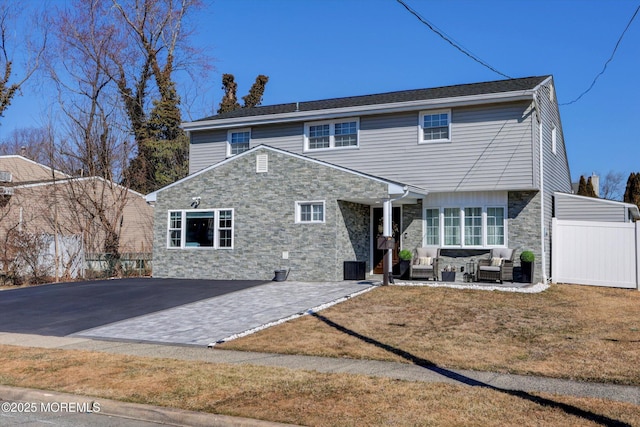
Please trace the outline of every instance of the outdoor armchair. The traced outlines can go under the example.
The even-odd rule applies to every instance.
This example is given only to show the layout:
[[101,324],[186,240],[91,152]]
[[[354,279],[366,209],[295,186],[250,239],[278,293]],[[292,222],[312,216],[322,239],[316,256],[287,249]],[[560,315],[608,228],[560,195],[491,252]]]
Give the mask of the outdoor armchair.
[[424,247],[415,249],[413,258],[410,265],[410,275],[411,279],[431,279],[438,280],[440,248]]
[[478,281],[484,280],[491,281],[498,281],[502,284],[505,280],[513,282],[513,261],[515,250],[507,248],[497,248],[495,249],[491,249],[489,259],[480,259],[478,262],[477,274],[476,275]]

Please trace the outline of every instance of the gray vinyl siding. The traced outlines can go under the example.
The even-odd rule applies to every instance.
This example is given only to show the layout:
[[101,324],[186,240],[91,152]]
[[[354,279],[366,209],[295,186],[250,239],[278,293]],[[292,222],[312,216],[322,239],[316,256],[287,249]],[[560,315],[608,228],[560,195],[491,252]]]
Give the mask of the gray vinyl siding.
[[209,131],[190,132],[190,139],[189,162],[189,174],[192,174],[226,158],[227,148],[227,130],[211,130]]
[[278,125],[271,125],[256,127],[252,127],[252,145],[258,145],[262,144],[271,146],[292,152],[301,153],[304,139],[303,135],[304,131],[304,123],[285,123]]
[[[537,97],[542,128],[543,168],[543,185],[544,235],[545,267],[549,278],[551,270],[551,251],[553,204],[553,192],[560,192],[570,193],[572,191],[570,174],[557,102],[557,98],[554,93],[554,101],[551,100],[550,95],[552,80],[548,80],[545,84],[540,86],[537,92]],[[552,153],[552,129],[555,125],[556,131],[556,153]],[[537,130],[536,135],[536,143],[540,143]]]
[[627,221],[626,215],[627,207],[618,203],[606,201],[601,199],[560,194],[554,194],[554,204],[555,218],[562,220],[593,221],[614,222],[623,222]]
[[[451,142],[418,144],[418,131],[419,111],[394,114],[360,116],[359,147],[321,151],[303,151],[304,141],[304,123],[287,123],[279,125],[259,126],[252,127],[252,147],[261,143],[381,177],[424,188],[434,192],[451,191],[470,191],[528,189],[536,189],[533,157],[532,118],[530,104],[525,102],[478,107],[452,109]],[[226,131],[210,132],[192,132],[190,174],[224,159],[226,155],[226,144],[217,142],[226,140]],[[212,142],[204,143],[208,137]]]

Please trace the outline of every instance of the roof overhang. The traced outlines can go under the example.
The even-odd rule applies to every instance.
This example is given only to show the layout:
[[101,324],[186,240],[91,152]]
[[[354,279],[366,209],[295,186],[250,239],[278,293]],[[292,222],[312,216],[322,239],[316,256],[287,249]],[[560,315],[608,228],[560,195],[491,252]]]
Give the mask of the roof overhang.
[[192,131],[235,128],[241,126],[254,126],[267,124],[331,119],[345,117],[370,115],[413,111],[421,109],[427,109],[448,108],[507,102],[530,101],[534,98],[535,89],[521,91],[496,93],[410,101],[394,103],[377,104],[328,109],[324,110],[300,111],[285,113],[221,119],[186,122],[180,124],[185,131]]

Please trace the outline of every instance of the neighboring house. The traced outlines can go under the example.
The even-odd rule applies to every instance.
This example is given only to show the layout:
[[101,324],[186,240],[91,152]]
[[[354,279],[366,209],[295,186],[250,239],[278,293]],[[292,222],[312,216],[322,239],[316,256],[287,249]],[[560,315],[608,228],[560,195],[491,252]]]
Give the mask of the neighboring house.
[[[0,256],[0,268],[9,269],[16,258],[16,252],[26,239],[43,236],[63,238],[66,243],[59,243],[58,256],[69,260],[83,252],[90,260],[96,254],[103,254],[106,236],[105,227],[100,224],[100,217],[116,225],[113,231],[119,234],[119,253],[151,253],[153,208],[147,204],[142,195],[98,177],[73,177],[18,155],[0,156],[0,241],[2,245]],[[80,242],[69,244],[71,235]]]
[[516,258],[522,250],[532,250],[536,256],[536,280],[548,278],[553,192],[571,192],[571,181],[552,76],[517,79],[241,109],[183,124],[190,135],[190,176],[146,196],[155,206],[154,239],[154,276],[239,279],[272,279],[275,269],[291,268],[291,279],[311,281],[343,280],[343,261],[363,261],[369,273],[381,272],[381,252],[375,246],[379,234],[393,235],[398,243],[394,249],[439,246],[444,263],[463,267],[468,260],[486,256],[492,247],[516,248]]

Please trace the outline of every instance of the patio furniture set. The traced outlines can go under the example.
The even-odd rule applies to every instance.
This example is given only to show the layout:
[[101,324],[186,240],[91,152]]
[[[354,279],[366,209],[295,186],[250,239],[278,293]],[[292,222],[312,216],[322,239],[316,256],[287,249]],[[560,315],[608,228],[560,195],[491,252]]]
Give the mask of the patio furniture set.
[[[515,250],[507,248],[495,248],[490,250],[489,257],[480,259],[476,262],[467,263],[467,271],[464,278],[469,281],[498,281],[502,284],[504,280],[513,282],[513,261]],[[439,273],[442,281],[454,281],[455,275],[447,274],[449,271],[441,270],[440,259],[440,248],[421,247],[416,249],[410,265],[410,279],[428,279],[439,280]]]

